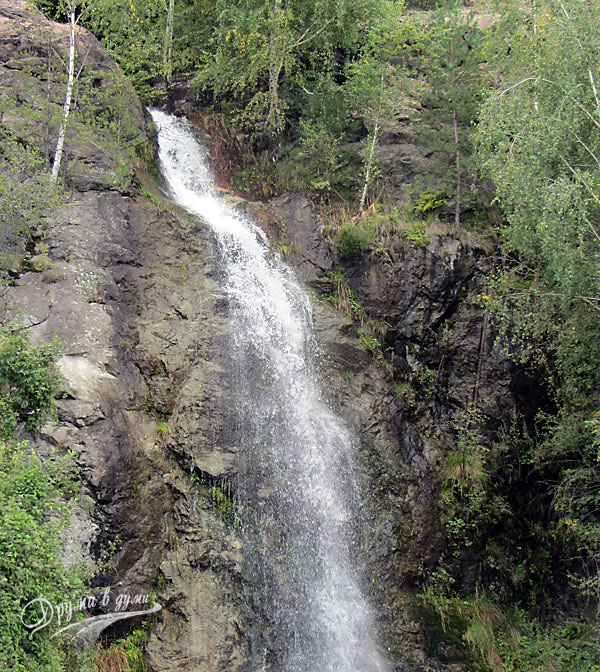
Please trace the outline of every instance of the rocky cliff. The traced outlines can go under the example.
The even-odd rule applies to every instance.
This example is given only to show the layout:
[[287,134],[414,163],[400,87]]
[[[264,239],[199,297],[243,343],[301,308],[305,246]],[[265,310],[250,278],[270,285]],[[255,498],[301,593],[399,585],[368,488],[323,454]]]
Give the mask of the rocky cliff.
[[[68,204],[48,214],[35,235],[47,246],[47,269],[12,273],[2,304],[3,320],[19,317],[28,324],[33,343],[59,338],[63,353],[57,365],[65,381],[57,422],[48,424],[34,443],[41,450],[71,450],[86,491],[66,539],[66,557],[94,563],[111,544],[117,550],[101,580],[120,593],[156,593],[163,607],[154,624],[147,649],[149,667],[156,672],[209,672],[259,669],[255,653],[248,650],[246,632],[253,621],[243,589],[243,536],[234,522],[236,454],[226,442],[229,398],[226,358],[221,347],[224,335],[236,326],[229,323],[225,296],[219,285],[219,261],[209,228],[168,203],[147,161],[153,154],[152,133],[143,109],[131,90],[121,88],[117,107],[101,93],[122,77],[91,35],[79,29],[78,51],[83,60],[82,79],[88,87],[87,112],[75,118],[68,140],[65,182],[71,193]],[[289,241],[288,260],[311,289],[315,323],[324,353],[324,374],[331,403],[360,435],[362,467],[368,485],[362,550],[384,643],[397,669],[431,670],[425,634],[414,610],[415,581],[420,565],[432,565],[442,551],[439,466],[455,439],[454,424],[460,412],[475,401],[495,425],[512,413],[527,382],[494,345],[479,297],[485,293],[486,251],[482,244],[452,230],[432,233],[426,248],[398,240],[383,260],[366,252],[351,261],[338,259],[308,201],[299,195],[287,195],[267,204],[238,203]],[[66,54],[67,28],[46,20],[23,0],[0,0],[0,82],[11,103],[3,108],[2,125],[49,156],[64,91],[60,63],[52,54]],[[384,343],[390,365],[383,366],[359,338],[357,323],[325,299],[333,290],[328,271],[342,266],[368,316],[387,325]],[[86,114],[127,120],[118,139],[113,127],[88,126]]]

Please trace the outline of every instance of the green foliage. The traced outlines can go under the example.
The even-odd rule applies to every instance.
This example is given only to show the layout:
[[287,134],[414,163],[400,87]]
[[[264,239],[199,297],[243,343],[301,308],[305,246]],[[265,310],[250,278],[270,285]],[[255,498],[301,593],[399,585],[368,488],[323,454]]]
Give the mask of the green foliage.
[[419,222],[409,222],[398,228],[398,231],[401,237],[417,247],[426,248],[429,244],[430,240],[423,224]]
[[44,214],[65,201],[65,194],[51,184],[49,174],[45,169],[45,162],[41,154],[33,148],[22,143],[13,135],[0,126],[0,172],[2,176],[0,183],[0,256],[0,269],[5,268],[11,269],[13,262],[11,255],[22,253],[33,232],[39,227]]
[[363,150],[363,179],[360,203],[361,208],[366,204],[369,190],[379,174],[378,165],[378,145],[381,134],[405,103],[404,93],[401,78],[401,69],[397,67],[390,67],[390,61],[397,58],[398,51],[402,49],[403,35],[398,22],[403,6],[402,2],[386,2],[381,4],[379,15],[369,26],[358,58],[350,60],[346,72],[347,79],[343,87],[345,102],[351,112],[362,120],[368,132]]
[[600,629],[598,625],[581,620],[570,620],[559,626],[544,627],[518,609],[503,609],[497,604],[481,596],[461,597],[454,590],[452,577],[441,568],[429,574],[422,592],[419,596],[426,610],[435,619],[440,639],[452,644],[465,652],[465,657],[489,672],[536,672],[540,670],[551,670],[555,672],[600,672],[599,656],[600,652]]
[[63,566],[61,533],[67,525],[77,484],[72,476],[73,466],[70,458],[53,455],[42,457],[28,447],[27,443],[13,441],[11,434],[19,422],[23,422],[29,431],[36,431],[54,411],[54,396],[61,382],[53,367],[58,351],[56,343],[36,349],[31,347],[26,329],[19,325],[12,325],[0,330],[0,508],[2,512],[0,534],[0,667],[18,672],[43,672],[62,669],[66,654],[51,637],[51,629],[42,629],[30,637],[22,622],[35,623],[40,619],[39,607],[33,606],[21,612],[30,601],[42,597],[55,604],[70,600],[75,601],[83,592],[83,573],[78,569]]
[[156,425],[155,430],[157,435],[159,439],[163,441],[167,439],[168,433],[168,422],[162,421]]
[[394,387],[394,392],[397,397],[404,400],[408,405],[412,407],[416,405],[417,401],[417,392],[411,383],[406,381],[398,382]]
[[[65,201],[64,195],[52,185],[44,169],[54,150],[53,141],[63,117],[64,89],[66,82],[65,65],[54,49],[34,51],[36,55],[22,62],[22,70],[15,76],[18,86],[7,90],[0,103],[0,110],[10,118],[22,119],[14,138],[0,128],[0,135],[9,137],[6,148],[2,153],[12,172],[16,173],[15,184],[23,183],[20,189],[9,185],[12,199],[19,197],[19,189],[24,190],[23,206],[17,210],[27,215],[24,221],[25,229],[30,231],[39,218],[38,211],[49,210]],[[114,66],[96,72],[86,65],[85,54],[78,54],[75,66],[78,74],[73,86],[73,95],[67,130],[67,174],[89,169],[82,154],[90,152],[90,146],[96,145],[102,149],[112,169],[102,176],[107,187],[125,188],[131,185],[135,168],[152,157],[136,103],[132,99],[132,88],[119,71]],[[20,214],[16,221],[21,228],[23,218]],[[51,40],[50,36],[42,34],[39,39]],[[43,84],[38,80],[46,80],[49,84]],[[17,224],[11,223],[13,230]]]
[[[421,248],[430,244],[426,219],[454,207],[458,216],[486,199],[471,161],[475,136],[480,175],[493,183],[506,220],[500,228],[503,264],[484,297],[504,347],[539,384],[546,412],[501,429],[494,440],[485,418],[472,411],[454,421],[454,446],[441,463],[441,483],[449,564],[438,567],[424,588],[423,601],[439,619],[442,631],[484,669],[511,672],[596,670],[598,657],[598,631],[581,622],[558,629],[543,626],[499,604],[514,604],[533,613],[548,606],[550,590],[566,590],[566,574],[590,598],[600,597],[600,488],[598,469],[600,450],[600,340],[597,333],[600,304],[600,109],[597,78],[600,67],[600,10],[598,3],[550,0],[544,3],[502,2],[485,37],[465,3],[408,0],[408,5],[437,11],[401,16],[402,3],[287,0],[219,0],[175,3],[175,70],[196,73],[195,84],[230,124],[226,141],[241,153],[235,186],[266,199],[282,189],[309,189],[323,201],[356,195],[358,181],[344,148],[364,138],[362,183],[365,203],[373,202],[379,175],[378,144],[385,131],[395,132],[399,112],[412,114],[418,145],[433,158],[433,169],[414,186],[419,199],[408,212],[374,205],[353,219],[347,215],[334,240],[339,256],[350,263],[370,248],[371,258],[391,262],[393,246],[400,237]],[[87,22],[148,98],[155,98],[154,80],[161,75],[166,6],[162,0],[98,0]],[[23,241],[36,228],[46,207],[41,157],[9,135],[0,155],[10,180],[0,188],[2,228]],[[86,138],[108,137],[115,148],[137,142],[117,75],[110,86],[95,90],[82,80],[73,130]],[[334,287],[328,299],[360,326],[360,340],[376,359],[387,367],[385,325],[370,322],[344,271],[329,273]],[[394,391],[419,413],[419,401],[436,393],[437,372],[419,363]],[[205,488],[223,520],[234,521],[236,504],[212,480]],[[2,398],[0,409],[6,432],[28,416]],[[150,388],[141,407],[152,416],[158,414]],[[27,201],[28,190],[19,186],[28,178],[43,197]],[[19,258],[12,249],[4,264],[19,267]],[[38,0],[49,12],[57,9],[53,0]],[[288,242],[283,238],[274,244],[285,255]],[[163,438],[166,423],[158,422],[155,432]]]
[[64,13],[61,6],[63,3],[59,0],[34,0],[35,6],[43,12],[47,16],[52,19],[59,20],[64,20],[65,18]]
[[228,524],[235,524],[238,520],[239,505],[230,498],[225,492],[221,486],[215,484],[209,488],[208,493],[213,504],[214,509],[224,522]]
[[426,223],[420,220],[416,220],[412,211],[402,211],[397,208],[382,207],[378,209],[373,205],[352,218],[345,216],[343,222],[336,230],[335,243],[338,253],[341,258],[351,259],[359,255],[368,248],[372,248],[371,259],[381,256],[389,261],[389,251],[400,237],[418,247],[426,248],[430,242]]
[[148,638],[147,632],[138,629],[133,631],[130,635],[122,640],[122,642],[130,672],[147,672],[148,668],[145,662],[143,650]]
[[368,333],[364,332],[359,332],[359,337],[361,341],[369,351],[375,354],[379,353],[381,350],[381,344],[378,339],[374,336]]
[[352,320],[362,324],[365,316],[363,307],[358,300],[354,291],[350,284],[344,269],[336,269],[327,273],[328,277],[332,280],[334,287],[334,292],[330,295],[326,297],[339,310],[346,313]]
[[598,508],[600,504],[600,473],[598,466],[600,459],[600,410],[590,420],[584,422],[584,426],[590,433],[575,466],[569,466],[562,471],[561,480],[556,492],[554,504],[559,515],[559,529],[570,545],[584,555],[584,569],[576,580],[584,595],[591,597],[596,600],[600,600],[600,524],[598,520]]
[[152,416],[156,415],[157,411],[155,404],[154,395],[151,387],[147,384],[144,398],[141,404],[141,410],[145,413]]
[[441,191],[423,191],[420,195],[414,207],[415,211],[423,215],[429,215],[429,214],[439,210],[446,202],[445,192]]
[[[411,41],[405,48],[409,64],[405,76],[406,85],[421,104],[417,127],[417,141],[424,151],[433,154],[434,162],[427,176],[421,176],[421,180],[426,186],[425,192],[432,195],[441,192],[454,200],[455,222],[460,225],[461,214],[465,209],[474,205],[477,196],[473,166],[473,125],[476,121],[485,90],[485,71],[482,66],[484,58],[482,34],[477,25],[474,9],[467,13],[461,2],[447,1],[438,4],[437,9],[429,15],[426,22],[422,22],[418,15],[405,17],[404,21]],[[434,200],[425,205],[439,207]]]
[[23,326],[16,324],[0,330],[0,438],[9,439],[19,422],[24,422],[27,430],[33,432],[37,430],[55,413],[54,398],[62,382],[54,369],[54,364],[59,352],[57,342],[36,349],[31,347],[27,331]]
[[481,547],[490,529],[501,521],[508,523],[510,511],[502,496],[498,495],[490,486],[490,472],[494,470],[488,452],[477,430],[483,423],[483,418],[476,410],[470,410],[459,417],[454,427],[457,437],[455,450],[447,454],[443,462],[441,471],[444,481],[442,496],[445,506],[445,523],[449,549],[454,557],[459,557],[467,549],[474,545]]
[[126,637],[119,639],[115,642],[107,649],[96,653],[94,657],[95,672],[148,672],[148,667],[144,655],[144,648],[147,642],[148,634],[144,630],[136,629]]
[[340,146],[343,136],[341,130],[337,129],[337,133],[325,119],[317,117],[316,119],[304,118],[299,119],[299,137],[302,149],[299,157],[302,161],[301,172],[306,175],[305,180],[306,186],[318,194],[322,195],[329,194],[333,191],[339,195],[345,195],[350,194],[354,179],[352,173],[353,169]]
[[39,254],[32,257],[29,261],[29,265],[31,269],[36,272],[42,272],[47,271],[53,268],[52,263],[50,262],[47,254]]
[[274,241],[273,244],[275,248],[282,258],[285,259],[292,253],[292,248],[288,241],[287,236],[283,232],[279,238]]
[[336,250],[340,258],[345,259],[350,259],[358,256],[375,242],[372,231],[368,225],[362,223],[344,222],[339,229],[337,233],[336,244]]
[[[366,330],[358,330],[358,335],[361,342],[388,374],[393,372],[393,368],[389,361],[386,358],[386,352],[382,343],[376,332],[378,331],[376,323],[369,321],[366,325]],[[389,325],[385,324],[383,330],[385,333],[385,328]]]
[[597,467],[596,414],[600,404],[600,341],[598,337],[598,311],[600,307],[600,238],[597,225],[599,215],[600,149],[596,77],[600,66],[600,7],[595,3],[551,0],[532,16],[524,15],[516,4],[505,19],[513,31],[505,34],[511,52],[501,63],[507,80],[485,104],[477,135],[480,170],[493,181],[507,221],[502,232],[506,262],[495,280],[491,308],[508,348],[517,353],[522,364],[544,377],[549,394],[558,411],[552,416],[538,416],[537,448],[531,459],[540,472],[559,484],[553,499],[558,531],[572,554],[581,557],[580,578],[583,589],[598,594],[597,580],[600,494],[594,472]]
[[196,84],[236,111],[240,127],[252,134],[263,134],[268,137],[278,136],[285,127],[293,111],[301,116],[322,120],[339,117],[339,110],[332,115],[326,114],[331,108],[330,99],[335,100],[335,75],[339,75],[340,67],[336,60],[342,53],[352,53],[370,22],[378,18],[381,3],[343,0],[334,4],[321,0],[309,3],[304,0],[277,2],[273,0],[237,0],[231,3],[218,0],[214,4],[217,20],[213,23],[214,33],[209,41],[196,77]]
[[[75,601],[82,591],[82,577],[80,573],[63,567],[61,556],[61,533],[67,522],[72,506],[67,498],[75,493],[75,483],[72,478],[72,466],[69,459],[56,456],[42,457],[28,448],[27,444],[0,440],[0,509],[3,513],[0,528],[0,600],[2,607],[0,614],[0,664],[2,668],[23,672],[46,672],[50,670],[61,670],[64,657],[55,640],[50,640],[51,629],[42,629],[30,637],[21,620],[21,613],[26,604],[38,597],[44,597],[55,604],[71,599]],[[24,620],[34,624],[41,617],[36,606],[25,611]]]
[[[154,86],[154,79],[162,75],[162,45],[165,28],[166,6],[159,0],[147,0],[143,2],[123,0],[95,0],[93,6],[83,22],[98,38],[145,100],[155,102],[161,96]],[[178,42],[182,17],[179,11],[177,15],[175,38]],[[180,50],[176,48],[176,54],[180,54]]]

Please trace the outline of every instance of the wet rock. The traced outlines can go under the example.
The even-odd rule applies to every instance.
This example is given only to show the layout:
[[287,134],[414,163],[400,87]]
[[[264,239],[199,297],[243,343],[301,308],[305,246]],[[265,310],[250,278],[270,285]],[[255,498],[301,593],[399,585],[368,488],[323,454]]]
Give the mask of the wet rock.
[[[133,198],[130,185],[115,179],[119,166],[104,144],[77,140],[67,147],[67,183],[76,190],[70,203],[47,218],[44,236],[52,269],[22,274],[5,295],[4,318],[23,317],[35,344],[58,337],[63,347],[59,368],[66,382],[57,423],[49,423],[34,441],[39,450],[71,450],[85,487],[86,506],[75,512],[65,545],[65,558],[93,562],[112,540],[120,539],[112,573],[104,577],[126,593],[157,592],[162,608],[148,643],[148,659],[153,672],[250,670],[243,584],[243,548],[239,532],[220,518],[208,493],[213,484],[234,479],[239,469],[222,344],[233,328],[227,318],[225,298],[218,282],[219,257],[209,228],[162,200],[158,187],[148,180],[156,199]],[[338,263],[307,200],[299,195],[286,195],[267,205],[236,203],[259,220],[304,281],[313,287],[314,325],[322,350],[322,371],[327,398],[358,436],[361,477],[365,493],[359,553],[365,570],[364,587],[376,609],[384,648],[397,670],[440,670],[444,667],[427,660],[425,634],[415,610],[415,586],[419,565],[433,566],[443,551],[439,464],[454,442],[453,425],[459,412],[475,400],[493,426],[509,416],[527,392],[528,380],[500,352],[478,296],[485,293],[485,249],[455,232],[434,234],[427,249],[396,241],[385,260],[363,255],[345,266],[355,292],[371,318],[390,325],[383,341],[390,366],[384,366],[361,343],[357,324],[318,295],[328,288],[327,272]],[[33,104],[48,91],[40,68],[46,53],[46,34],[64,57],[67,27],[47,21],[22,0],[0,0],[0,83]],[[423,167],[408,134],[399,127],[381,143],[386,178],[399,192]],[[1,123],[48,154],[56,130],[6,113]],[[115,67],[90,35],[80,29],[80,45],[89,51],[89,68],[104,74]],[[397,391],[398,383],[411,383],[419,372],[434,372],[411,399]],[[137,97],[130,95],[127,110],[143,136],[146,120]],[[62,87],[51,81],[50,102],[60,110]],[[181,110],[190,110],[193,102],[187,93]],[[34,53],[38,70],[27,71]]]
[[[214,279],[216,255],[212,237],[206,226],[160,199],[160,190],[149,182],[147,187],[157,193],[156,201],[131,196],[129,182],[114,179],[121,165],[102,137],[83,142],[74,126],[66,147],[66,181],[72,190],[70,203],[47,216],[42,241],[48,245],[48,270],[22,274],[3,296],[2,320],[20,317],[27,325],[34,345],[58,338],[62,351],[57,367],[64,381],[56,422],[49,423],[31,443],[42,452],[70,450],[84,487],[82,506],[75,511],[65,537],[64,562],[82,561],[91,566],[115,542],[113,566],[101,579],[119,593],[146,594],[155,591],[163,607],[147,647],[152,670],[234,670],[245,660],[241,600],[239,539],[221,520],[206,488],[193,477],[200,470],[218,475],[231,473],[229,448],[220,449],[217,437],[223,424],[221,406],[226,406],[227,393],[222,388],[220,342],[228,328],[222,292]],[[43,94],[60,110],[64,93],[61,83],[43,81],[43,62],[49,41],[64,58],[68,27],[47,20],[23,0],[0,0],[0,81],[5,91],[12,90],[33,108]],[[57,128],[14,115],[5,114],[1,123],[28,142],[50,151]],[[88,52],[85,71],[98,73],[98,86],[116,67],[89,33],[78,28],[78,50]],[[141,137],[147,122],[136,95],[130,94],[125,112]],[[49,146],[42,145],[49,132]]]

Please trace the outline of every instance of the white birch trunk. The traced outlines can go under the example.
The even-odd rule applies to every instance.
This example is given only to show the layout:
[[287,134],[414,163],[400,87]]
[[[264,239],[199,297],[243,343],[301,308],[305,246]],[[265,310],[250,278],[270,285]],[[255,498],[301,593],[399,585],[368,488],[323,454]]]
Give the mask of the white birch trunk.
[[365,179],[360,201],[360,209],[363,209],[367,196],[369,183],[371,178],[371,172],[374,160],[375,151],[377,143],[377,139],[379,131],[378,119],[374,128],[372,140],[369,152],[365,174]]
[[165,80],[168,88],[170,86],[172,77],[172,58],[174,10],[175,0],[169,0],[169,4],[168,8],[163,55],[163,65]]
[[58,177],[61,165],[69,115],[74,84],[75,58],[76,54],[75,41],[75,28],[76,24],[75,15],[75,6],[73,2],[70,9],[69,16],[70,34],[68,72],[67,87],[63,110],[63,116],[58,135],[51,174],[51,182],[55,183]]
[[372,139],[367,160],[364,183],[360,201],[360,209],[362,210],[366,201],[370,179],[371,179],[371,173],[375,158],[375,154],[380,126],[384,87],[384,79],[382,74],[381,78],[380,93],[378,108],[374,126]]

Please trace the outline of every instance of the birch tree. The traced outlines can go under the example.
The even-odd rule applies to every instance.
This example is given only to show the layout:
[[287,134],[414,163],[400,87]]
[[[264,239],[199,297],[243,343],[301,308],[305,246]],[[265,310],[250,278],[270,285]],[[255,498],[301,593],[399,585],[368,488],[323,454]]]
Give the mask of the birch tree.
[[522,360],[546,373],[546,385],[557,409],[551,422],[540,422],[539,459],[558,484],[553,501],[556,510],[564,517],[562,531],[576,547],[577,556],[595,568],[592,577],[581,582],[585,592],[600,595],[600,580],[597,569],[600,564],[600,492],[598,475],[600,386],[600,341],[598,334],[600,311],[600,118],[597,77],[600,70],[600,5],[576,0],[549,0],[535,18],[535,31],[526,15],[522,25],[528,28],[506,38],[511,52],[505,63],[505,83],[484,105],[478,130],[478,153],[481,172],[493,181],[506,221],[501,230],[505,262],[495,301],[495,315],[507,324],[512,338],[518,342]]
[[285,127],[287,113],[292,99],[312,94],[307,82],[319,72],[326,72],[337,47],[349,45],[368,22],[369,11],[376,14],[378,3],[344,0],[334,3],[324,0],[310,3],[305,0],[237,0],[233,2],[217,0],[219,10],[215,35],[195,80],[200,87],[212,90],[218,98],[234,98],[248,121],[271,137],[277,137]]
[[361,119],[367,128],[368,133],[363,154],[363,179],[359,204],[362,210],[365,206],[370,188],[375,176],[377,165],[377,152],[381,134],[387,124],[393,121],[395,117],[405,103],[405,93],[402,85],[401,70],[390,62],[398,55],[404,36],[399,29],[398,16],[401,10],[399,3],[387,5],[386,10],[372,27],[361,53],[361,57],[350,64],[347,71],[348,79],[344,87],[347,103],[353,113]]
[[165,80],[167,88],[170,86],[173,72],[173,30],[175,3],[175,0],[168,0],[168,4],[164,42],[163,53],[163,67]]
[[51,172],[51,181],[56,184],[60,170],[63,156],[64,148],[72,102],[74,86],[76,80],[75,69],[75,65],[77,53],[76,46],[76,28],[79,21],[83,14],[85,7],[85,0],[65,0],[63,7],[68,16],[69,34],[69,46],[67,66],[67,80],[65,97],[63,107],[63,112],[58,134]]

